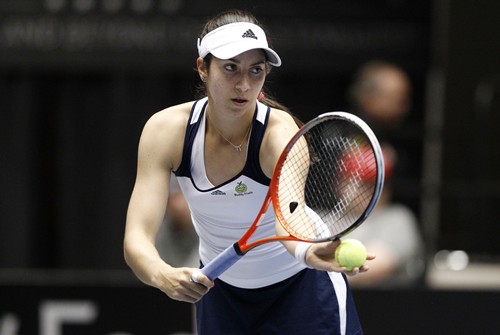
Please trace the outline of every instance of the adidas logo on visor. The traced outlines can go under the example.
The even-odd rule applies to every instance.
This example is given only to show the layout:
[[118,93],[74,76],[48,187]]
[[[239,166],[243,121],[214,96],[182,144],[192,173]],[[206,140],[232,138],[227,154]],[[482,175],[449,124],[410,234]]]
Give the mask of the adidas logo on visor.
[[216,57],[222,59],[229,59],[249,50],[257,49],[261,49],[265,51],[267,55],[267,59],[270,65],[278,67],[281,65],[281,59],[275,51],[269,48],[264,31],[258,26],[254,24],[246,22],[236,22],[221,26],[207,33],[203,38],[199,38],[197,43],[198,49],[198,53],[201,58],[205,58],[210,53]]
[[257,37],[251,29],[249,29],[241,36],[244,38],[253,38],[257,40],[258,39]]

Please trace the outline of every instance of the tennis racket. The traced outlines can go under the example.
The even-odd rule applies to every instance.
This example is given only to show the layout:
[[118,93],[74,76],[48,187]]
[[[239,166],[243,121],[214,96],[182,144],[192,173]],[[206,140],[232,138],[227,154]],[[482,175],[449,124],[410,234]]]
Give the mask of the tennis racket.
[[[290,240],[313,242],[321,242],[338,239],[358,227],[368,216],[375,206],[380,196],[384,178],[383,156],[377,138],[365,122],[351,114],[343,112],[331,112],[320,115],[304,125],[293,137],[282,152],[274,170],[269,189],[261,208],[253,223],[242,237],[235,243],[226,249],[204,267],[200,271],[213,281],[249,251],[259,245],[275,241]],[[285,236],[276,236],[250,241],[252,235],[257,230],[272,202],[276,218],[289,235]],[[196,271],[192,276],[192,280],[196,282],[199,275]]]

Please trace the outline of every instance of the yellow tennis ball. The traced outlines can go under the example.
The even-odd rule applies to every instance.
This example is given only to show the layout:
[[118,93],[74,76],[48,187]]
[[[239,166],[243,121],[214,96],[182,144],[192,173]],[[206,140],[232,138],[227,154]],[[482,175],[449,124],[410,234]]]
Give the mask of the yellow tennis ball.
[[335,254],[335,258],[338,264],[345,267],[348,271],[352,271],[353,268],[360,267],[365,263],[367,255],[367,251],[365,247],[359,240],[353,239],[347,239],[342,241],[336,249]]

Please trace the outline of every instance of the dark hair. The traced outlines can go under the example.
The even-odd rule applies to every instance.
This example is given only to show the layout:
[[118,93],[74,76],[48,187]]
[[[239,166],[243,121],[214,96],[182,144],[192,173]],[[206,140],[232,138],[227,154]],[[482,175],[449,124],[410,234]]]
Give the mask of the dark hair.
[[[234,9],[219,13],[215,16],[207,21],[201,33],[200,38],[201,39],[211,31],[227,24],[242,22],[248,22],[259,26],[265,30],[263,26],[250,12]],[[288,108],[277,101],[263,88],[262,90],[264,97],[260,101],[268,106],[290,112]],[[196,90],[196,98],[201,98],[206,96],[206,90],[205,83],[200,82]],[[208,70],[213,56],[209,53],[204,59],[204,67]],[[271,65],[266,64],[267,73],[270,73]],[[270,47],[272,47],[269,41],[269,35],[266,33]]]

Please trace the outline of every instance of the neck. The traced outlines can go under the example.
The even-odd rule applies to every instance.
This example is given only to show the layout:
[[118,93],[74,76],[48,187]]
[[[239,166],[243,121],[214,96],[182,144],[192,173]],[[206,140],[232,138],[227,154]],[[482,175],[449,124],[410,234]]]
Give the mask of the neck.
[[222,125],[222,123],[215,120],[212,114],[207,109],[206,113],[207,123],[208,126],[207,131],[211,131],[214,135],[218,137],[224,142],[233,147],[236,151],[241,152],[243,146],[249,135],[251,131],[252,122],[246,123],[248,122],[234,122],[231,126],[231,124]]
[[227,138],[236,140],[240,139],[246,135],[248,129],[252,124],[254,113],[256,106],[253,107],[253,109],[245,111],[240,111],[238,116],[234,116],[235,113],[231,111],[225,112],[221,112],[209,102],[205,111],[209,126],[215,128],[222,133]]

